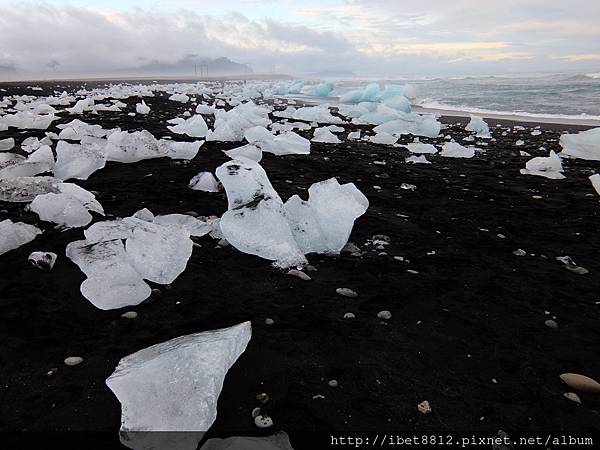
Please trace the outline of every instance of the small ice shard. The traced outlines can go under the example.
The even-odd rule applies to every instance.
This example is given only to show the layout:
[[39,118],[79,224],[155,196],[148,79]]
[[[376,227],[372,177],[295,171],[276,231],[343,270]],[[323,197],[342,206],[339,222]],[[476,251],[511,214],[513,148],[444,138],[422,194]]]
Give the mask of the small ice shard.
[[309,197],[306,202],[296,195],[292,196],[284,205],[286,215],[291,226],[292,233],[302,253],[318,253],[339,254],[348,241],[356,219],[365,213],[369,205],[367,198],[351,183],[340,185],[334,177],[328,180],[312,184],[308,190]]
[[146,130],[132,132],[118,131],[113,133],[108,137],[106,145],[103,152],[106,156],[106,161],[114,161],[124,163],[131,163],[143,160],[169,156],[169,150],[164,146],[159,146],[159,143],[153,135]]
[[35,226],[19,222],[13,222],[9,219],[0,221],[0,255],[17,248],[34,240],[37,235],[43,232]]
[[190,180],[189,185],[190,189],[208,192],[219,192],[219,185],[217,181],[211,172],[200,172]]
[[[114,372],[107,378],[106,383],[121,404],[121,442],[129,448],[145,449],[194,450],[205,432],[211,427],[217,416],[217,403],[226,374],[246,348],[251,338],[251,322],[245,322],[232,327],[182,336],[141,350],[121,359]],[[159,433],[155,432],[180,432],[176,433]]]
[[300,120],[310,122],[324,123],[331,124],[342,123],[343,121],[340,117],[334,116],[331,113],[328,105],[321,105],[317,106],[308,106],[299,108],[293,111],[291,117],[296,120]]
[[591,176],[590,175],[589,179],[596,192],[600,195],[600,174],[595,174]]
[[0,142],[0,151],[8,151],[12,150],[15,146],[15,142],[14,138],[7,138],[5,139],[1,139]]
[[405,161],[406,163],[431,164],[431,162],[427,160],[426,156],[424,155],[410,155],[412,156],[406,158]]
[[347,137],[348,140],[357,140],[361,138],[361,133],[360,131],[356,131],[354,132],[350,132]]
[[484,138],[490,138],[492,137],[487,123],[480,117],[471,115],[470,122],[466,125],[465,129],[466,131],[475,132],[477,137]]
[[411,153],[422,154],[437,154],[437,149],[434,145],[425,143],[417,142],[409,143],[403,146],[408,149]]
[[249,437],[235,436],[224,439],[216,438],[208,439],[199,450],[293,450],[288,435],[284,432],[280,431],[270,436],[262,437],[253,436]]
[[559,142],[563,149],[560,155],[589,160],[600,160],[600,127],[580,132],[576,134],[563,134],[560,138]]
[[42,270],[48,271],[52,269],[57,259],[57,254],[50,252],[45,252],[37,251],[31,253],[28,258],[29,262],[36,267]]
[[168,126],[167,128],[174,133],[180,134],[184,134],[190,137],[206,137],[208,133],[208,127],[201,114],[196,114],[188,119],[174,126]]
[[150,110],[150,109],[146,104],[142,98],[141,103],[136,104],[136,112],[139,114],[145,115],[149,114]]
[[399,138],[395,136],[386,132],[381,131],[383,132],[379,132],[375,135],[370,137],[370,141],[377,144],[391,145],[395,143],[398,139]]
[[210,115],[214,114],[214,112],[215,108],[212,106],[204,104],[198,104],[195,110],[196,113],[199,114]]
[[465,147],[455,142],[449,142],[444,144],[440,153],[440,156],[444,157],[461,158],[471,158],[474,156],[475,152],[473,147]]
[[318,128],[314,130],[314,134],[311,140],[312,142],[327,143],[331,143],[336,144],[341,142],[338,137],[331,132],[327,127],[321,127],[323,128]]
[[229,161],[217,168],[216,174],[226,190],[228,202],[228,211],[223,214],[220,221],[220,230],[229,243],[242,252],[259,256],[263,258],[275,261],[278,266],[285,267],[298,266],[306,264],[306,260],[293,237],[281,199],[272,186],[264,170],[257,162],[248,159],[240,158]]
[[190,99],[191,98],[187,95],[183,94],[172,94],[168,99],[172,101],[183,103],[187,103]]
[[195,158],[205,141],[186,142],[182,142],[167,140],[158,140],[158,157],[165,156],[175,159],[191,160],[191,159]]
[[527,162],[525,168],[520,170],[520,173],[526,175],[536,175],[551,179],[562,179],[566,178],[562,173],[563,169],[561,159],[554,151],[551,150],[548,157],[535,157]]
[[85,180],[93,173],[105,166],[106,162],[106,158],[100,146],[94,143],[82,145],[83,144],[71,144],[64,141],[59,141],[56,150],[57,157],[53,170],[54,175],[58,178],[65,180],[73,178]]
[[240,157],[249,159],[258,162],[262,161],[262,150],[254,145],[249,144],[239,147],[229,150],[223,152],[229,157],[233,159]]

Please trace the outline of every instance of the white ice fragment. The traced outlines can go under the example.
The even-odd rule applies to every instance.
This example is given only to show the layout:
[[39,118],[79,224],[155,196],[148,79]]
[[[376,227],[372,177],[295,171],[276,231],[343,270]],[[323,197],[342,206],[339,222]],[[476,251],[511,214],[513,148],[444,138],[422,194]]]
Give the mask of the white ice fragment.
[[315,183],[308,188],[309,197],[306,202],[296,195],[292,196],[284,205],[286,215],[291,227],[294,238],[303,253],[316,253],[339,254],[348,241],[355,220],[367,211],[369,204],[367,198],[351,183],[340,185],[335,178]]
[[235,159],[240,157],[249,159],[258,162],[262,161],[262,153],[261,149],[254,145],[248,144],[241,147],[239,147],[229,150],[223,151],[229,158]]
[[408,149],[411,153],[422,154],[433,154],[437,153],[437,149],[434,145],[425,143],[417,142],[409,143],[403,146]]
[[0,151],[9,151],[13,149],[15,145],[15,141],[14,138],[7,138],[5,139],[1,139],[0,142]]
[[169,100],[182,103],[187,103],[190,99],[191,98],[187,95],[183,94],[174,94],[169,97]]
[[469,122],[465,128],[466,132],[467,131],[475,132],[477,137],[484,138],[490,138],[492,137],[487,123],[480,117],[472,115]]
[[318,128],[314,130],[314,134],[311,140],[312,142],[327,143],[331,143],[336,144],[341,142],[338,137],[331,132],[327,127],[321,127],[323,128]]
[[219,186],[217,181],[211,172],[200,172],[190,180],[189,185],[190,189],[197,190],[207,192],[219,192]]
[[592,185],[598,194],[600,195],[600,174],[595,174],[591,176],[590,175],[589,179]]
[[0,255],[17,248],[35,239],[37,235],[43,232],[35,226],[19,222],[13,222],[9,219],[0,221]]
[[384,131],[382,131],[373,136],[369,138],[371,142],[378,144],[391,145],[395,143],[398,139],[399,138],[395,136]]
[[354,132],[350,132],[347,137],[349,141],[350,140],[356,140],[360,139],[361,136],[361,132],[360,131],[356,131]]
[[400,116],[400,118],[389,120],[378,121],[370,120],[364,116],[359,119],[368,123],[375,122],[381,123],[372,130],[377,133],[382,132],[397,135],[412,134],[416,136],[421,136],[434,138],[438,137],[441,127],[441,123],[432,115],[421,115],[413,113],[408,114],[399,112],[395,112],[396,116]]
[[73,178],[85,180],[94,172],[104,167],[106,163],[106,157],[101,147],[96,143],[81,145],[83,144],[71,144],[64,141],[59,141],[56,150],[57,157],[53,170],[54,175],[60,179],[65,180]]
[[426,156],[424,155],[410,155],[412,156],[406,158],[405,161],[407,163],[412,163],[427,164],[431,164],[431,162],[427,160]]
[[228,211],[223,214],[220,221],[220,230],[229,243],[242,252],[259,256],[263,258],[275,261],[280,267],[288,267],[306,264],[306,259],[295,241],[285,214],[283,203],[271,184],[264,170],[256,161],[240,158],[228,162],[217,168],[216,174],[226,190],[228,201]]
[[208,439],[200,450],[293,450],[287,434],[281,431],[270,436],[264,437],[258,437],[254,436],[250,437],[240,436],[229,437],[224,439],[216,438]]
[[535,157],[527,162],[525,168],[520,170],[520,173],[526,175],[536,175],[551,179],[564,179],[565,177],[562,173],[563,169],[561,159],[554,151],[551,150],[548,157]]
[[139,114],[147,115],[150,111],[150,109],[146,104],[142,98],[141,103],[136,104],[136,112]]
[[[251,322],[245,322],[233,327],[182,336],[141,350],[123,358],[106,382],[121,404],[121,442],[127,446],[136,449],[150,449],[191,450],[196,448],[203,435],[211,426],[216,419],[218,398],[222,389],[226,374],[246,348],[251,338]],[[179,432],[177,433],[154,433],[161,432]]]
[[53,192],[57,193],[60,192],[58,186],[62,181],[59,179],[51,177],[19,177],[6,180],[0,180],[0,201],[13,202],[30,202],[38,195]]
[[465,147],[455,142],[449,142],[444,144],[440,153],[440,156],[444,157],[461,158],[471,158],[474,156],[475,152],[473,147]]
[[563,134],[560,138],[559,142],[563,149],[560,155],[589,160],[600,160],[600,128],[594,128],[575,134]]
[[208,133],[208,127],[204,119],[200,114],[196,114],[188,119],[174,126],[168,126],[167,128],[174,133],[180,134],[184,134],[191,137],[206,137]]

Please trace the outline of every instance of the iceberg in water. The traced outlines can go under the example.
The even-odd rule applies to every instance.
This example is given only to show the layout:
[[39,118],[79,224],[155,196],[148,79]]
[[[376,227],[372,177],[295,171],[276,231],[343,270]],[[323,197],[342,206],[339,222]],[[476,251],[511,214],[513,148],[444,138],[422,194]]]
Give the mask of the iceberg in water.
[[98,308],[106,310],[139,304],[149,296],[151,291],[145,280],[160,284],[170,284],[184,271],[192,251],[191,235],[200,236],[209,233],[212,229],[211,225],[193,217],[180,214],[154,217],[149,211],[143,210],[132,217],[116,220],[95,223],[84,232],[85,240],[72,242],[67,246],[66,254],[88,277],[81,286],[82,295]]
[[220,230],[229,243],[242,252],[252,254],[274,261],[282,268],[307,264],[304,254],[314,252],[338,254],[346,243],[356,219],[368,209],[368,199],[352,184],[340,185],[333,179],[313,184],[309,189],[309,199],[305,202],[295,195],[284,204],[272,186],[263,168],[255,161],[240,158],[224,164],[217,169],[216,173],[226,190],[229,208],[220,220]]
[[35,226],[19,222],[13,222],[9,219],[0,221],[0,255],[19,247],[34,240],[37,235],[43,232]]
[[329,83],[321,83],[314,87],[313,87],[309,94],[310,95],[318,97],[327,97],[330,95],[334,88],[333,84]]
[[563,134],[560,138],[560,144],[563,149],[559,155],[589,160],[600,160],[600,128],[594,128],[575,134]]
[[562,173],[563,169],[561,159],[554,151],[551,150],[548,157],[535,157],[527,162],[525,168],[520,170],[520,173],[526,175],[536,175],[551,179],[562,179],[566,178]]
[[[210,428],[217,416],[217,402],[227,373],[247,347],[252,334],[250,321],[232,327],[187,335],[148,347],[121,359],[118,365],[105,382],[121,403],[121,442],[132,449],[195,450],[204,433]],[[159,433],[155,432],[181,432],[177,433]]]

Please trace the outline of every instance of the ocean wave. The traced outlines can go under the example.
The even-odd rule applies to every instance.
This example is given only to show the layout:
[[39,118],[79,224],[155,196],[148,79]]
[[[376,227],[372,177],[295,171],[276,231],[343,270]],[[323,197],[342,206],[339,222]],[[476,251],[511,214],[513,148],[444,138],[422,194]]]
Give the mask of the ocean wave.
[[596,73],[589,73],[585,74],[585,77],[593,79],[600,79],[600,72]]
[[430,99],[418,99],[413,102],[413,105],[423,108],[437,110],[443,110],[457,112],[462,112],[467,114],[486,115],[511,116],[516,116],[543,119],[579,120],[592,121],[600,121],[600,115],[592,115],[584,113],[575,115],[551,113],[533,113],[525,111],[508,111],[492,110],[461,105],[451,105]]

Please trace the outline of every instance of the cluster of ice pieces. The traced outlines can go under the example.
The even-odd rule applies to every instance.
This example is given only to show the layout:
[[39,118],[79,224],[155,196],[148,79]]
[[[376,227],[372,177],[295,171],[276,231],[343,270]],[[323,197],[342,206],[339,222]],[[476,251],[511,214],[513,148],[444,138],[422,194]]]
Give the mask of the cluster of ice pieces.
[[263,168],[255,161],[240,157],[224,164],[217,169],[216,174],[226,190],[228,201],[228,211],[223,214],[220,221],[221,232],[228,242],[240,251],[274,261],[278,267],[300,266],[307,263],[305,255],[312,252],[338,254],[347,242],[356,218],[360,217],[368,209],[368,199],[352,184],[339,185],[335,178],[313,184],[309,189],[309,198],[306,202],[296,195],[284,203],[272,186]]
[[145,209],[137,212],[134,216],[111,221],[96,222],[84,232],[85,240],[72,242],[67,246],[66,254],[89,277],[81,284],[81,294],[97,307],[104,310],[139,304],[150,295],[151,290],[144,280],[160,284],[170,284],[184,271],[192,251],[192,242],[189,236],[203,236],[212,230],[214,224],[187,215],[173,214],[155,217],[149,210]]
[[[121,403],[121,440],[124,445],[136,449],[195,450],[204,433],[215,421],[217,413],[217,403],[226,374],[246,348],[251,338],[252,333],[250,321],[232,327],[182,336],[141,350],[121,359],[113,373],[107,378],[106,383]],[[160,433],[156,432],[186,432],[182,433]]]

